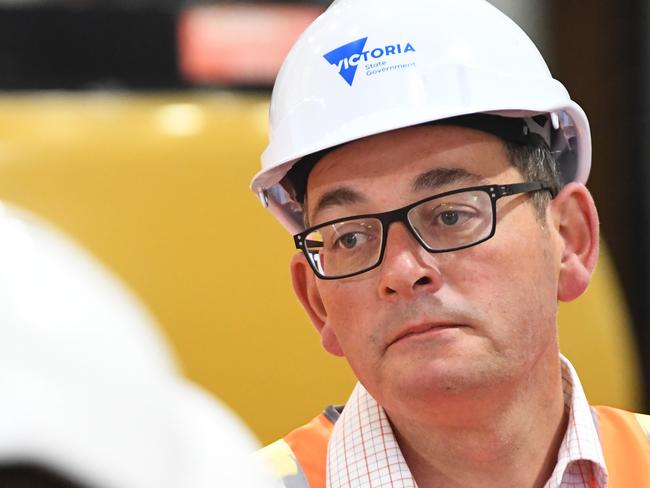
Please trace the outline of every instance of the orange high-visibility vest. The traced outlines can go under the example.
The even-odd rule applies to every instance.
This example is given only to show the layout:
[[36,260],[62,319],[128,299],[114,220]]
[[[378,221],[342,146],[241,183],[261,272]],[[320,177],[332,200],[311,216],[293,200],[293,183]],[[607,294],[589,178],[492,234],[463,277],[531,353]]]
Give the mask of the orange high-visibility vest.
[[[593,407],[601,443],[609,475],[608,488],[625,488],[650,487],[650,416],[608,407]],[[326,488],[326,471],[327,445],[332,432],[334,423],[324,412],[307,424],[291,432],[287,436],[264,448],[258,453],[282,481],[282,486],[289,488]]]

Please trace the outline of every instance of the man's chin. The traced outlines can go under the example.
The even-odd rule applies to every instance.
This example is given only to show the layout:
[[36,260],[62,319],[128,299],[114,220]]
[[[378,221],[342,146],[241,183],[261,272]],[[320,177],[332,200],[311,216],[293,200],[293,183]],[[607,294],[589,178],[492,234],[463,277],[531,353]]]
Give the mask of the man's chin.
[[415,401],[427,402],[465,395],[475,395],[481,390],[488,388],[491,383],[497,382],[498,373],[481,367],[481,361],[471,361],[466,358],[456,356],[448,357],[438,357],[432,359],[420,360],[414,360],[402,366],[392,380],[392,396],[398,399],[409,399]]

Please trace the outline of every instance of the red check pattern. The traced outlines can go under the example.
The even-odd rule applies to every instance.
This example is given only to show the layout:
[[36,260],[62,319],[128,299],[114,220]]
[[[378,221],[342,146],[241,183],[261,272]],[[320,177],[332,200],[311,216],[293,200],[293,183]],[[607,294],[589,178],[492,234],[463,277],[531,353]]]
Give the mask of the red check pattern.
[[[336,423],[328,447],[327,470],[327,488],[387,488],[391,487],[406,488],[417,488],[417,484],[413,478],[399,447],[385,412],[360,383],[357,383],[340,417]],[[575,370],[568,360],[562,356],[562,377],[566,408],[569,412],[568,427],[559,451],[557,465],[544,488],[605,488],[607,484],[607,471],[593,415]]]

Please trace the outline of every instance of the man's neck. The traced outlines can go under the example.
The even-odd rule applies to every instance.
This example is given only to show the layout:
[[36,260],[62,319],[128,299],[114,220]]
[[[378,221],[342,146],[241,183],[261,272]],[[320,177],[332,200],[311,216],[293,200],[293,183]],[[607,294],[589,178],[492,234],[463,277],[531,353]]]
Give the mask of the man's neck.
[[557,454],[566,430],[568,416],[564,402],[559,358],[556,363],[550,364],[541,371],[531,372],[524,387],[515,385],[457,400],[445,404],[446,412],[436,411],[432,418],[439,419],[444,416],[446,420],[443,424],[436,420],[429,422],[421,416],[400,416],[387,412],[404,457],[415,479],[421,488],[482,487],[543,487],[553,470],[557,460]]

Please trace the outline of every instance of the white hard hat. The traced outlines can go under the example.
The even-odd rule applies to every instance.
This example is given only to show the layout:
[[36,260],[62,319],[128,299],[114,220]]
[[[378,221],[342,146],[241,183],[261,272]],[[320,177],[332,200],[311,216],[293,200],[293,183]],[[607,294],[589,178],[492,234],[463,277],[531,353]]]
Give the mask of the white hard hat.
[[252,436],[226,408],[180,375],[169,349],[148,313],[115,278],[79,247],[64,236],[30,215],[0,204],[0,403],[0,465],[29,464],[52,470],[84,485],[109,488],[138,488],[149,486],[160,488],[212,488],[216,486],[271,486],[260,471],[250,464],[250,453],[257,448]]
[[303,157],[364,137],[395,129],[462,115],[484,113],[529,119],[545,113],[553,126],[547,139],[559,164],[562,181],[586,182],[591,164],[591,144],[588,122],[583,111],[570,97],[563,85],[552,77],[540,53],[524,32],[510,19],[485,0],[336,0],[300,37],[286,58],[275,83],[271,102],[269,144],[262,156],[262,170],[252,179],[251,188],[291,233],[303,230],[302,210],[286,181],[280,184],[291,167]]

